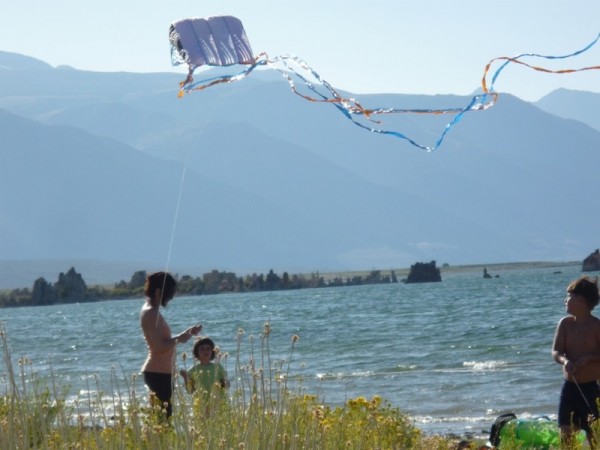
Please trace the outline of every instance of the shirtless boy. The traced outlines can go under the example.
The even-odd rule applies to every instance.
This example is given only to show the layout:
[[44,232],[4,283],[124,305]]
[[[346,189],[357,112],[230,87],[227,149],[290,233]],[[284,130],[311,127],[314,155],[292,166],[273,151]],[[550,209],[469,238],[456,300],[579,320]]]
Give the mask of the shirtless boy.
[[567,286],[567,296],[565,301],[567,316],[562,318],[559,322],[555,334],[552,355],[555,362],[562,365],[564,381],[559,404],[558,419],[563,445],[568,445],[573,437],[573,433],[581,429],[585,430],[590,447],[595,449],[590,423],[600,417],[598,402],[600,398],[600,388],[597,381],[600,377],[600,319],[592,315],[592,311],[599,301],[598,282],[587,277],[581,277]]

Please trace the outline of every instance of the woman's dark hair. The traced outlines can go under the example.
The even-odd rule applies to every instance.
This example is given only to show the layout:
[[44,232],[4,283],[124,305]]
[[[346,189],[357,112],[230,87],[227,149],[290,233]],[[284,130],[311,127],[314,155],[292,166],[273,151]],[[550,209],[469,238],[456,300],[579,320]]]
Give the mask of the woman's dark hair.
[[591,309],[598,305],[600,297],[598,289],[598,281],[597,277],[593,282],[589,277],[583,276],[576,280],[571,283],[567,288],[567,292],[584,297]]
[[206,337],[198,337],[194,343],[193,348],[193,353],[196,358],[199,359],[198,351],[200,346],[204,345],[208,345],[210,346],[212,351],[211,354],[210,361],[214,360],[216,356],[215,347],[215,343],[210,338]]
[[157,272],[147,275],[143,293],[148,297],[152,299],[156,289],[160,289],[162,294],[160,303],[164,308],[174,296],[177,289],[177,283],[173,276],[169,273],[160,271],[162,272]]

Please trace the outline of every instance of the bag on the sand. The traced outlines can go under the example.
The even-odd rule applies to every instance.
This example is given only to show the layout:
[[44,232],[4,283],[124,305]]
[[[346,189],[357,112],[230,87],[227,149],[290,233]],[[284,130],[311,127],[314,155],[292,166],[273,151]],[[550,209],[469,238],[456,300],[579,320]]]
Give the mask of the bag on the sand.
[[[512,413],[508,413],[500,416],[495,420],[490,433],[490,443],[494,448],[503,449],[503,442],[512,448],[516,442],[520,448],[547,449],[560,445],[560,433],[559,428],[556,422],[544,416],[540,417],[523,418],[519,419]],[[582,443],[586,440],[586,435],[584,431],[580,430],[575,436],[576,440]]]
[[515,419],[518,417],[513,413],[507,413],[501,415],[497,417],[494,423],[491,428],[490,434],[490,438],[489,440],[492,446],[498,447],[500,443],[500,436],[501,438],[500,432],[504,425],[510,421]]

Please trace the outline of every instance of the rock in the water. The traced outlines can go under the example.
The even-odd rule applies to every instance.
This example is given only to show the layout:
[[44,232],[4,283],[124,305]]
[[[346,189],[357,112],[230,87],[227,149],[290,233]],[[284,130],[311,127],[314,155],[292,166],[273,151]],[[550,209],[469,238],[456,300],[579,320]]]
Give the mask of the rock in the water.
[[596,248],[595,252],[591,253],[589,256],[584,259],[582,266],[582,271],[586,272],[589,271],[600,271],[600,250]]
[[442,282],[441,278],[440,269],[436,267],[436,261],[432,261],[429,263],[424,263],[418,262],[411,266],[409,274],[405,281],[407,283]]

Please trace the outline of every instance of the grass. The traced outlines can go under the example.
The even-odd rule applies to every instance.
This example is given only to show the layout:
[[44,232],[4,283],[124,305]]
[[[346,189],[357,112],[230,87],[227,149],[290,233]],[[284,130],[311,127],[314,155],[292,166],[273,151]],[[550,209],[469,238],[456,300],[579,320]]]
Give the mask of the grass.
[[[20,358],[13,366],[5,330],[0,322],[0,334],[6,370],[1,377],[4,387],[0,395],[0,449],[192,449],[205,450],[222,449],[244,450],[345,449],[402,449],[447,450],[456,448],[456,441],[442,436],[426,436],[413,425],[409,417],[378,396],[353,398],[342,407],[330,407],[321,402],[318,395],[308,395],[303,391],[301,378],[291,376],[294,346],[300,337],[292,336],[289,354],[285,359],[273,361],[269,350],[270,324],[266,324],[258,338],[246,337],[242,329],[238,333],[234,373],[230,373],[231,385],[225,400],[220,396],[213,397],[208,404],[203,404],[200,396],[189,395],[181,384],[175,383],[174,414],[170,421],[165,420],[159,406],[149,406],[145,393],[135,392],[135,374],[131,383],[122,390],[115,378],[110,415],[105,408],[106,394],[97,389],[87,389],[98,397],[91,396],[84,402],[72,404],[67,403],[68,388],[59,386],[53,373],[43,379],[37,376],[32,362]],[[242,355],[242,342],[249,345],[248,354]],[[186,355],[182,354],[182,364],[186,366]],[[225,353],[221,358],[231,358]]]

